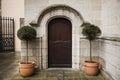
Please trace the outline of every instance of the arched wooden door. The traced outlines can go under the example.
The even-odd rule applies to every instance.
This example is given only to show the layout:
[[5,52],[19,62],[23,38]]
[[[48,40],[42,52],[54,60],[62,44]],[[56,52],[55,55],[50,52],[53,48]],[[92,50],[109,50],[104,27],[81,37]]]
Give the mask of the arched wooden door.
[[72,66],[72,25],[70,21],[64,18],[56,18],[52,20],[48,23],[48,67],[51,68],[51,67],[54,68],[52,67],[59,68],[57,67],[64,68],[71,68]]

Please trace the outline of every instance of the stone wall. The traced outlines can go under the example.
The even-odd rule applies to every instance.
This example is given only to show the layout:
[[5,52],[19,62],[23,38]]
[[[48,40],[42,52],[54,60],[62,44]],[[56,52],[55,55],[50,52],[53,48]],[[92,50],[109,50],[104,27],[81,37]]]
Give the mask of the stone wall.
[[104,37],[101,41],[101,45],[99,46],[101,46],[99,50],[100,50],[100,55],[99,53],[100,59],[100,61],[102,65],[103,70],[110,74],[113,78],[115,80],[119,80],[120,78],[120,9],[119,11],[120,4],[120,0],[112,0],[106,1],[108,0],[102,0],[102,13],[101,11],[102,19],[101,17],[102,21],[101,19],[102,23],[102,34]]
[[[10,17],[14,18],[14,22],[15,24],[14,23],[15,29],[15,34],[17,34],[17,31],[20,27],[20,18],[24,18],[24,0],[1,0],[1,8],[2,10],[1,15],[4,17]],[[21,50],[21,45],[20,41],[17,37],[17,35],[13,35],[15,36],[15,51],[16,51],[20,52]]]
[[[70,0],[72,1],[66,0],[62,0],[64,1],[58,0],[25,0],[25,24],[27,25],[30,23],[35,21],[35,23],[37,19],[45,9],[50,7],[53,6],[62,5],[69,6],[77,11],[82,17],[84,21],[87,21],[92,23],[100,27],[102,31],[102,36],[107,36],[100,40],[96,40],[97,41],[93,42],[92,53],[93,51],[94,60],[98,61],[99,60],[102,65],[102,69],[110,74],[115,80],[119,80],[120,78],[120,68],[119,70],[120,62],[120,54],[119,56],[120,50],[120,43],[118,39],[118,38],[120,34],[120,10],[118,10],[120,6],[120,0],[81,0]],[[80,36],[78,41],[80,41],[80,45],[78,49],[80,49],[79,55],[80,59],[79,59],[81,63],[86,59],[88,59],[89,53],[89,42],[85,39],[81,39],[81,28],[79,28],[80,32],[78,36]],[[42,20],[42,25],[37,26],[41,28],[37,29],[38,35],[36,36],[41,37],[43,37],[47,35],[41,33],[45,33],[46,29],[47,28],[42,28],[43,26],[45,27],[47,23],[44,21],[48,21],[46,19],[52,15],[57,14],[57,11],[59,15],[61,12],[56,10],[56,13],[54,10],[53,12],[51,11],[50,15],[48,15]],[[43,51],[40,53],[46,53],[47,51],[46,46],[44,46],[45,45],[47,45],[46,40],[47,36],[43,39]],[[63,10],[64,14],[63,12],[62,14],[68,15],[66,14],[72,15],[74,13],[68,13],[66,12],[68,11]],[[22,47],[23,51],[25,50],[24,43],[21,44],[23,45]],[[73,22],[75,17],[71,16],[73,17],[72,20],[73,20]],[[38,51],[39,49],[40,51],[40,47],[38,47]],[[22,54],[23,57],[26,55]],[[44,54],[44,56],[48,56],[46,55]],[[41,51],[37,52],[39,53]],[[33,56],[30,57],[33,58]],[[76,30],[75,27],[74,29]],[[32,49],[31,47],[30,50]],[[46,62],[41,62],[44,63]],[[37,54],[39,55],[41,54]],[[42,56],[38,56],[40,57]],[[77,23],[78,25],[78,22]],[[39,32],[40,31],[42,32]],[[78,37],[77,38],[78,40]],[[100,41],[100,44],[99,42]],[[44,68],[44,65],[43,66]]]
[[[83,66],[84,61],[89,60],[90,60],[90,56],[89,58],[90,54],[90,44],[88,40],[84,38],[80,38],[80,56],[81,54],[80,58],[81,64],[81,68],[84,69]],[[92,47],[91,45],[92,49],[91,51],[92,53],[92,60],[98,62],[99,62],[99,47],[100,47],[99,43],[99,39],[94,40],[92,43]]]
[[64,5],[56,5],[58,6],[53,6],[49,7],[42,12],[35,21],[37,21],[36,23],[34,22],[33,21],[31,25],[36,24],[37,24],[36,28],[37,32],[37,38],[43,37],[42,38],[42,52],[45,54],[42,54],[43,58],[42,59],[43,63],[42,61],[43,68],[45,68],[45,70],[48,66],[48,43],[47,45],[48,41],[48,25],[46,24],[50,23],[48,22],[54,18],[59,17],[65,18],[71,21],[73,27],[72,28],[72,68],[79,69],[79,47],[80,49],[79,42],[79,37],[80,33],[79,29],[81,24],[82,24],[83,20],[81,17],[81,15],[74,9],[68,6]]
[[103,34],[102,32],[103,36],[116,37],[120,37],[120,9],[119,11],[120,4],[120,0],[112,0],[108,1],[106,0],[102,0],[102,13],[101,11],[102,15],[101,13],[102,17],[101,20],[102,18],[101,22],[102,20],[102,30]]
[[72,1],[66,0],[61,0],[63,1],[59,0],[25,0],[25,24],[29,24],[31,21],[35,20],[35,18],[39,16],[44,9],[51,6],[60,5],[67,5],[75,9],[81,14],[85,21],[88,21],[99,26],[101,26],[101,0],[70,0]]
[[[66,0],[32,0],[25,0],[25,25],[29,25],[29,23],[31,23],[35,26],[38,26],[36,27],[37,33],[37,38],[40,39],[38,38],[42,37],[42,52],[39,52],[40,56],[43,52],[45,54],[43,55],[41,60],[43,60],[42,63],[44,69],[46,69],[48,65],[48,54],[47,37],[48,39],[47,32],[47,25],[50,20],[56,17],[62,17],[66,18],[71,21],[72,25],[72,68],[77,69],[81,68],[80,67],[81,62],[80,51],[80,47],[81,43],[80,42],[79,44],[80,40],[81,35],[82,37],[81,30],[80,26],[83,21],[87,21],[92,23],[100,27],[101,27],[101,0],[70,0],[72,1]],[[89,46],[88,48],[88,44],[85,43],[86,41],[85,42],[83,41],[83,45],[81,46],[85,46],[86,46],[88,50]],[[22,43],[22,51],[25,51],[24,43]],[[25,55],[25,53],[21,53],[22,57],[26,56]],[[83,52],[87,51],[86,50],[86,48],[84,49],[83,47]],[[97,56],[98,57],[98,53],[93,56]],[[85,55],[88,55],[86,54],[82,53]],[[39,41],[38,44],[40,44]],[[85,45],[84,44],[84,43],[87,44]],[[40,46],[39,49],[40,51]],[[33,57],[35,56],[30,56]],[[82,47],[81,48],[82,50]],[[41,63],[40,64],[41,66]]]
[[[29,41],[28,44],[28,54],[29,52],[28,56],[29,54],[28,59],[30,61],[35,61],[36,65],[35,66],[40,68],[40,70],[43,65],[39,65],[42,63],[41,60],[42,62],[41,58],[42,60],[42,55],[38,53],[42,53],[41,50],[41,40],[43,39],[39,38],[41,39],[36,39],[32,41]],[[26,41],[23,41],[21,42],[22,46],[21,57],[21,61],[26,61],[27,60],[26,57],[27,54],[25,53],[27,52],[26,45]]]
[[101,42],[100,46],[101,46],[99,50],[100,50],[100,55],[99,53],[100,58],[100,62],[102,65],[102,69],[112,76],[115,80],[119,80],[120,78],[120,40],[118,41],[105,40],[101,40]]

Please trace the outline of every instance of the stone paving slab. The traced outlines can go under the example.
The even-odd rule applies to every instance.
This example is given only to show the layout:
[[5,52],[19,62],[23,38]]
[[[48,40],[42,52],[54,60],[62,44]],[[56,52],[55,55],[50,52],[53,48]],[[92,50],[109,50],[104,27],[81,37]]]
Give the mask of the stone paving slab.
[[19,57],[15,55],[17,54],[13,53],[0,53],[0,80],[11,80],[11,77],[15,74],[17,73],[18,69],[18,67]]
[[107,80],[100,74],[96,76],[89,76],[85,75],[83,71],[77,70],[41,70],[43,71],[38,71],[31,76],[29,77],[22,77],[18,74],[20,73],[18,73],[11,78],[11,80]]

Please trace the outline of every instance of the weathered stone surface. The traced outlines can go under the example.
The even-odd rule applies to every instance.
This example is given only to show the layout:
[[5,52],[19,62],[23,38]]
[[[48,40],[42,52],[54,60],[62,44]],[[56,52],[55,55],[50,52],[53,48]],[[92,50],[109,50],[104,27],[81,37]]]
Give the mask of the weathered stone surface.
[[[36,58],[35,60],[37,61],[38,59],[38,63],[37,63],[40,67],[40,69],[46,69],[48,66],[48,48],[47,43],[48,39],[47,32],[48,23],[51,18],[64,16],[68,17],[71,21],[72,25],[72,68],[77,69],[82,68],[82,64],[86,58],[87,60],[88,58],[90,49],[88,41],[84,39],[80,39],[82,35],[81,32],[80,24],[85,20],[86,21],[88,21],[100,27],[102,31],[102,36],[106,36],[118,38],[120,34],[120,23],[119,25],[120,17],[120,10],[118,10],[120,6],[120,4],[119,0],[109,0],[111,1],[103,0],[71,0],[73,1],[66,0],[60,1],[62,0],[35,0],[37,1],[31,0],[25,0],[25,24],[30,24],[28,23],[32,22],[37,24],[35,29],[37,30],[37,36],[38,40],[37,43],[36,48],[32,49],[33,45],[29,46],[30,57]],[[120,79],[120,54],[120,43],[119,41],[103,40],[98,40],[93,43],[92,50],[94,60],[99,61],[101,64],[100,68],[106,71],[111,74],[114,79],[116,80]],[[25,54],[26,56],[25,51],[25,47],[24,43],[22,43],[22,47],[23,53],[21,54],[24,58]],[[36,52],[39,56],[40,54],[39,58],[32,54],[32,51]],[[68,79],[70,77],[65,77],[65,79]],[[78,13],[81,15],[76,15],[76,13]],[[83,20],[79,18],[81,17],[84,19]],[[51,76],[54,74],[50,74]],[[42,43],[42,48],[41,46]],[[58,78],[61,79],[63,78]],[[59,9],[58,7],[59,5]]]
[[3,80],[107,80],[109,79],[104,76],[100,74],[96,76],[89,76],[85,75],[83,71],[79,70],[67,69],[51,69],[43,70],[35,69],[35,71],[33,75],[29,77],[21,77],[19,73],[19,70],[18,63],[20,59],[18,58],[20,58],[20,54],[18,53],[14,54],[16,53],[1,53],[0,56],[0,79]]
[[111,39],[112,40],[108,39],[110,40],[101,40],[101,45],[99,49],[100,51],[99,57],[100,55],[101,59],[100,57],[100,62],[102,65],[102,69],[104,70],[112,76],[112,78],[116,79],[114,80],[119,80],[120,79],[119,75],[120,76],[119,72],[120,74],[120,69],[119,71],[120,67],[120,53],[119,55],[120,49],[120,42],[118,41],[114,41]]

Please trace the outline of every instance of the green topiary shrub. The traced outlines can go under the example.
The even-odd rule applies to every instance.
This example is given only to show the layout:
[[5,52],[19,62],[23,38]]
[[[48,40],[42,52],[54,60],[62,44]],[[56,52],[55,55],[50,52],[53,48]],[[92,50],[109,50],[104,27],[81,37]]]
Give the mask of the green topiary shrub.
[[30,41],[36,38],[36,30],[33,28],[29,26],[24,26],[22,27],[17,31],[17,35],[20,40]]
[[28,63],[28,41],[31,41],[35,39],[36,37],[36,30],[33,28],[29,26],[25,26],[21,27],[17,32],[17,35],[20,40],[22,40],[26,41],[27,51],[27,60],[26,58],[27,61],[26,62]]
[[100,28],[92,24],[88,23],[84,23],[80,26],[82,26],[82,33],[85,37],[86,35],[87,40],[88,39],[90,43],[90,60],[92,63],[92,59],[91,48],[92,45],[91,44],[92,41],[98,38],[98,36],[102,35],[101,34],[101,32]]

